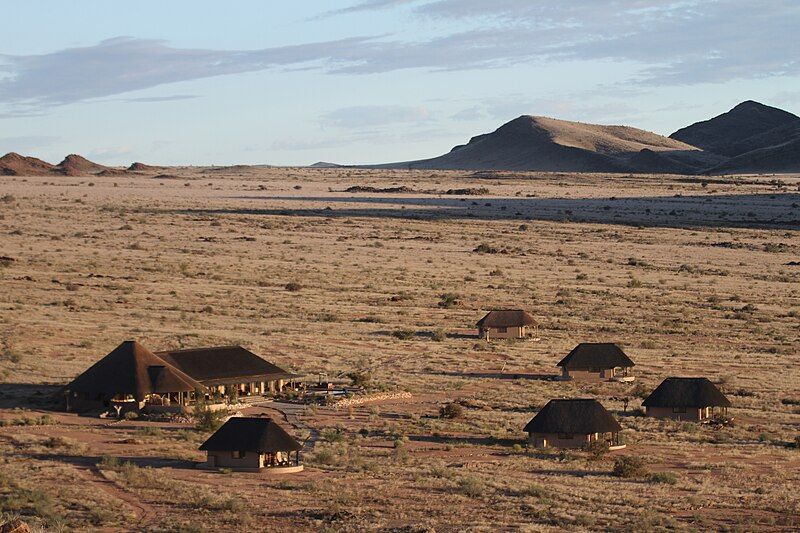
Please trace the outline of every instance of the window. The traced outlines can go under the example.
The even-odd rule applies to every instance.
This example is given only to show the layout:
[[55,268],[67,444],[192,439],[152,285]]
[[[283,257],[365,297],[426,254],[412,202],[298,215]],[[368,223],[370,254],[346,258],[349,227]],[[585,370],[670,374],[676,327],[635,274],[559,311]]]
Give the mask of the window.
[[245,451],[232,451],[231,454],[233,456],[231,457],[237,459],[246,457],[245,456]]
[[574,434],[562,433],[558,435],[558,438],[562,440],[570,440],[574,438]]
[[686,407],[674,407],[673,409],[673,413],[686,413]]
[[499,333],[506,333],[507,331],[507,327],[500,327],[496,328]]

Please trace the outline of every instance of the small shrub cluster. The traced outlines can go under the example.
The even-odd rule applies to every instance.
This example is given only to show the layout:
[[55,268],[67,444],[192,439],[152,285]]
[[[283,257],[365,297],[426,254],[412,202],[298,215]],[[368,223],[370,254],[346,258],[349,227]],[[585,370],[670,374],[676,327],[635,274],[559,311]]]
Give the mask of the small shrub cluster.
[[621,456],[616,458],[612,472],[613,476],[624,478],[641,478],[648,475],[648,470],[645,463],[641,458],[633,456]]
[[458,482],[458,491],[468,497],[475,498],[482,496],[486,491],[486,485],[481,479],[473,477],[463,477]]
[[671,485],[675,485],[677,483],[677,479],[676,475],[670,472],[659,472],[655,473],[652,473],[647,476],[647,481],[654,483],[662,483]]
[[490,254],[494,254],[499,253],[498,249],[489,245],[490,244],[482,243],[472,250],[473,252]]
[[214,431],[222,425],[227,415],[227,413],[223,411],[214,411],[207,407],[204,402],[198,402],[195,406],[193,415],[195,420],[195,427],[197,430],[207,432]]
[[415,335],[415,331],[406,329],[396,330],[391,334],[396,338],[402,340],[409,340],[413,339]]
[[584,446],[584,451],[586,451],[589,460],[594,460],[594,461],[602,459],[609,451],[609,445],[604,441],[594,441]]
[[464,413],[464,409],[462,405],[458,403],[454,402],[450,402],[440,407],[439,414],[441,418],[451,419],[455,419],[463,417]]
[[31,417],[25,416],[20,418],[8,419],[0,419],[0,427],[9,426],[33,426],[50,425],[54,423],[53,419],[50,415],[46,414],[39,417]]
[[456,294],[452,293],[445,293],[440,296],[440,300],[437,307],[448,309],[459,305],[460,301],[460,296]]

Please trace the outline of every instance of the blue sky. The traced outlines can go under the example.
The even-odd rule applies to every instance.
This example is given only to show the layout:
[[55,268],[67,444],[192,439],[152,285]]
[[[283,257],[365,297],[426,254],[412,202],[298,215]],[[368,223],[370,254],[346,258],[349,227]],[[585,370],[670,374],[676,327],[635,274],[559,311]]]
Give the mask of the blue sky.
[[667,135],[681,126],[718,114],[749,98],[800,114],[800,3],[795,0],[570,0],[359,0],[286,2],[268,1],[171,1],[15,0],[5,5],[7,17],[0,52],[0,152],[16,151],[56,162],[68,153],[80,153],[105,164],[127,164],[135,160],[158,164],[306,164],[321,160],[348,163],[388,162],[434,156],[522,114],[544,115],[580,121],[631,125]]

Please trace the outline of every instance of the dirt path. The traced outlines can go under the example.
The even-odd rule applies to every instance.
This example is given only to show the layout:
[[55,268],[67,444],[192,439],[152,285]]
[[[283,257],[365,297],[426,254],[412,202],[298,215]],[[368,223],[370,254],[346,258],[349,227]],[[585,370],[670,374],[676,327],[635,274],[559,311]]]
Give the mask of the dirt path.
[[95,485],[104,492],[112,497],[122,501],[134,510],[137,517],[135,523],[129,523],[124,529],[128,531],[144,531],[154,524],[157,514],[154,508],[143,502],[133,494],[123,489],[111,480],[106,478],[97,466],[93,465],[86,469],[78,467],[78,472],[89,482]]

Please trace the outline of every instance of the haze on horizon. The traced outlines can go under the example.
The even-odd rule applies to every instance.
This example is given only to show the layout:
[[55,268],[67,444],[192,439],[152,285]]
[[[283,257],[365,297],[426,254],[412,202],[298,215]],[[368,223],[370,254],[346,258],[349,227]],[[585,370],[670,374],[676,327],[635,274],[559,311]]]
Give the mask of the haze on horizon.
[[141,2],[129,6],[95,0],[53,2],[37,0],[8,6],[4,43],[0,51],[0,152],[14,151],[56,162],[73,151],[105,164],[127,164],[136,160],[157,164],[308,164],[321,159],[343,163],[375,163],[432,157],[522,114],[543,115],[578,121],[629,125],[667,135],[685,125],[722,113],[743,100],[755,100],[800,114],[800,43],[794,35],[800,24],[800,4],[787,0],[758,4],[741,0],[620,0],[578,0],[565,5],[536,0],[376,0],[314,1],[265,7],[261,2],[243,1],[228,5],[205,1]]

